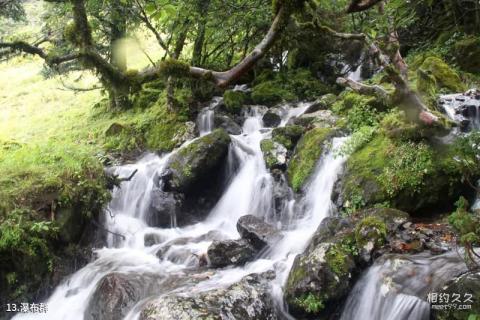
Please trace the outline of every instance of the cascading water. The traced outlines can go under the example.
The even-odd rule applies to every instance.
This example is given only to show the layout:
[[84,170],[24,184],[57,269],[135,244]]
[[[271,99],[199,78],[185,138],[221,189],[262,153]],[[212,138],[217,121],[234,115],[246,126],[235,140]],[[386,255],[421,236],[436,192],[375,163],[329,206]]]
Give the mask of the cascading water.
[[197,125],[200,137],[201,136],[203,136],[209,133],[213,130],[214,126],[215,109],[223,99],[222,97],[214,97],[211,103],[206,107],[202,109],[198,116],[197,121]]
[[[278,275],[272,283],[272,289],[279,306],[283,306],[282,290],[295,256],[303,251],[320,223],[334,209],[330,199],[333,187],[345,159],[334,155],[333,150],[342,144],[346,138],[335,138],[330,149],[319,162],[315,172],[306,188],[306,197],[296,203],[293,199],[286,199],[285,213],[277,217],[273,213],[273,179],[266,167],[260,147],[260,140],[271,137],[271,129],[263,128],[262,117],[267,109],[253,106],[248,110],[241,135],[233,136],[228,159],[231,181],[218,202],[203,222],[181,228],[154,228],[148,226],[146,218],[151,201],[152,192],[168,161],[170,154],[159,157],[150,153],[134,164],[115,168],[115,173],[121,176],[128,176],[137,171],[132,179],[113,191],[113,198],[105,213],[105,227],[109,230],[107,247],[95,251],[96,259],[64,281],[47,301],[49,313],[45,314],[19,314],[15,319],[84,319],[95,291],[104,276],[114,274],[134,275],[144,289],[124,319],[137,319],[143,305],[151,299],[175,290],[187,294],[224,287],[238,281],[246,275],[274,269]],[[283,238],[252,262],[240,267],[211,270],[208,277],[197,276],[195,281],[188,280],[199,264],[199,257],[203,256],[213,240],[234,239],[240,237],[236,228],[237,219],[246,214],[253,214],[264,219],[274,219],[283,234]],[[308,104],[301,104],[296,108],[285,109],[281,125],[285,125],[290,118],[299,116],[308,108]],[[199,120],[200,135],[204,135],[213,129],[213,124],[200,115]],[[155,244],[149,246],[145,245],[146,236],[156,238]],[[172,226],[176,225],[172,217]]]
[[473,89],[463,93],[444,95],[440,96],[439,103],[440,106],[448,117],[452,120],[458,123],[462,131],[475,130],[480,129],[480,91]]
[[405,255],[393,255],[380,258],[357,283],[348,298],[340,320],[362,319],[381,320],[387,319],[392,320],[430,320],[430,304],[426,301],[428,293],[439,291],[446,281],[466,271],[466,266],[460,255],[456,253],[448,253],[437,256],[431,256],[428,252],[409,256]]

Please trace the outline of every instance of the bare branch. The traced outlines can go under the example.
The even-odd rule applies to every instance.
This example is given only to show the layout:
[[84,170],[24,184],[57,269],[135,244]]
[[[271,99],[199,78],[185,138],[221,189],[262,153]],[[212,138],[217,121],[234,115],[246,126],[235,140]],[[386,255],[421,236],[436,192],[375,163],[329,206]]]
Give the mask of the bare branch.
[[350,4],[346,11],[348,13],[352,13],[365,11],[369,9],[379,3],[383,2],[383,0],[353,0]]

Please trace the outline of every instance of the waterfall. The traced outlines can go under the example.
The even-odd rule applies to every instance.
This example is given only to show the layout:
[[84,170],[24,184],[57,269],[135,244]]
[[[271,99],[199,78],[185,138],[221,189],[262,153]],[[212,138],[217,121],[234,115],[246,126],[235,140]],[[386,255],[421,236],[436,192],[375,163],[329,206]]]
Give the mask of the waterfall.
[[214,97],[209,105],[201,110],[197,118],[197,125],[200,136],[204,136],[212,131],[214,127],[214,123],[215,109],[223,101],[223,97]]
[[439,99],[439,105],[446,115],[453,121],[458,123],[462,131],[476,130],[480,130],[480,92],[476,89],[471,89],[464,93],[441,95]]
[[[244,266],[213,270],[201,281],[188,281],[199,260],[213,240],[237,239],[239,235],[235,225],[242,215],[251,214],[266,220],[273,216],[273,179],[266,167],[260,147],[261,140],[271,137],[271,129],[264,128],[262,118],[267,108],[254,106],[246,110],[242,134],[233,136],[227,160],[229,182],[217,203],[204,221],[181,228],[153,228],[148,225],[147,215],[152,199],[152,191],[157,187],[171,153],[161,156],[147,154],[136,163],[114,168],[116,175],[127,176],[137,171],[131,181],[126,181],[112,192],[112,199],[104,213],[105,227],[110,231],[107,238],[107,247],[95,251],[96,259],[63,281],[46,302],[48,306],[48,314],[18,314],[15,319],[81,320],[88,311],[89,303],[102,278],[112,273],[136,276],[144,287],[154,287],[131,308],[125,319],[137,319],[143,305],[151,299],[173,291],[186,294],[225,287],[252,273],[276,270],[277,276],[272,283],[272,289],[279,306],[283,305],[282,291],[295,256],[304,250],[323,218],[332,213],[333,207],[330,199],[333,187],[345,161],[343,157],[335,156],[335,151],[346,139],[336,137],[319,162],[307,186],[304,198],[299,200],[286,199],[289,219],[278,218],[277,225],[283,234],[283,239],[274,245],[255,260]],[[299,116],[308,108],[309,104],[300,104],[294,107],[286,106],[281,125],[285,125],[290,118]],[[200,134],[205,134],[212,129],[209,112],[199,116]],[[156,238],[155,244],[145,245],[146,236]],[[212,105],[220,103],[217,98],[211,105],[209,111],[213,111]]]
[[447,280],[467,270],[463,260],[457,253],[448,253],[432,257],[428,252],[414,255],[392,255],[380,258],[357,283],[348,298],[340,320],[362,319],[381,320],[387,319],[392,320],[426,320],[430,319],[430,305],[427,301],[428,292],[439,292]]

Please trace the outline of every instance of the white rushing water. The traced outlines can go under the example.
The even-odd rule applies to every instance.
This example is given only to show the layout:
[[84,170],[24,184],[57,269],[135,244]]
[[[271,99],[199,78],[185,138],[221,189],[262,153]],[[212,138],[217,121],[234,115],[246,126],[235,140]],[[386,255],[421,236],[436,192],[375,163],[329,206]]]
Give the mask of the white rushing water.
[[[67,319],[78,320],[83,319],[92,295],[103,277],[112,273],[133,274],[145,277],[145,283],[158,282],[157,291],[150,294],[151,298],[174,290],[201,291],[227,286],[252,273],[275,270],[278,274],[271,286],[279,305],[283,304],[282,290],[295,257],[304,250],[322,220],[332,212],[333,206],[330,199],[333,187],[345,161],[343,157],[335,156],[333,150],[344,142],[346,138],[335,138],[329,151],[324,154],[306,188],[305,197],[297,203],[292,199],[288,199],[286,208],[289,219],[277,218],[276,225],[282,230],[283,238],[256,260],[241,267],[210,270],[211,274],[202,281],[193,284],[186,281],[171,282],[164,286],[162,280],[171,276],[184,275],[198,265],[200,256],[204,255],[213,240],[240,237],[236,228],[237,221],[242,215],[253,214],[266,220],[273,217],[273,179],[266,167],[260,147],[261,140],[271,136],[271,129],[265,129],[261,120],[266,108],[253,106],[248,110],[241,135],[233,136],[228,158],[231,180],[218,202],[203,222],[181,228],[157,228],[149,227],[146,219],[155,185],[165,168],[170,154],[161,157],[149,153],[136,163],[115,168],[115,173],[123,177],[136,172],[132,179],[113,191],[113,198],[105,211],[105,227],[110,231],[107,238],[108,247],[95,251],[96,259],[64,281],[46,302],[50,311],[46,314],[30,314],[18,315],[15,319],[45,319],[54,320]],[[213,130],[213,114],[200,114],[198,122],[201,136]],[[295,108],[286,109],[281,125],[285,125],[290,118],[299,116],[308,108],[308,104],[301,104]],[[126,319],[137,319],[142,305],[148,301],[147,297],[132,308]],[[156,237],[157,244],[145,246],[145,235]],[[176,221],[172,216],[172,227]],[[163,255],[156,255],[160,250]]]
[[438,292],[447,279],[451,279],[457,275],[467,270],[463,258],[457,253],[451,252],[433,257],[428,253],[422,253],[414,255],[393,255],[380,258],[364,275],[357,283],[348,298],[340,320],[364,319],[379,320],[430,320],[430,305],[427,301],[428,293],[433,292]]

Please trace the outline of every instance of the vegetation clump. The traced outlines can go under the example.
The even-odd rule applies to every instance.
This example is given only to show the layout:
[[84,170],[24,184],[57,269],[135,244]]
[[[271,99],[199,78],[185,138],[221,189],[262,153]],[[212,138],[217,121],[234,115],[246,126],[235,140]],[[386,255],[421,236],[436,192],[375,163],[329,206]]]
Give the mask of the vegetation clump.
[[229,113],[236,114],[240,114],[242,108],[246,103],[248,98],[246,93],[240,91],[226,90],[223,96],[226,109]]

